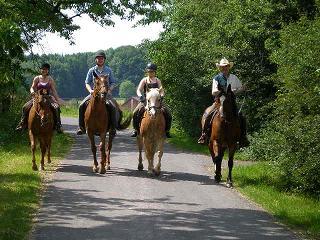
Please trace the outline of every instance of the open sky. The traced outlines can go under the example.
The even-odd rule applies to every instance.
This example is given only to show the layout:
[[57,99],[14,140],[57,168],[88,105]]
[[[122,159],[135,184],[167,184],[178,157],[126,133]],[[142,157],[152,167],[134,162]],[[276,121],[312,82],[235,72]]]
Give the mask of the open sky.
[[49,54],[53,53],[62,54],[69,54],[81,52],[94,52],[101,49],[115,48],[126,45],[136,45],[142,42],[144,39],[155,40],[159,37],[159,33],[163,30],[161,23],[155,23],[145,26],[141,26],[133,28],[134,22],[129,22],[125,20],[121,20],[118,18],[114,18],[115,26],[106,27],[104,28],[90,19],[87,15],[82,17],[74,19],[75,23],[82,28],[76,31],[73,34],[75,45],[70,45],[68,41],[61,37],[57,34],[47,33],[39,45],[33,47],[33,52],[39,54]]

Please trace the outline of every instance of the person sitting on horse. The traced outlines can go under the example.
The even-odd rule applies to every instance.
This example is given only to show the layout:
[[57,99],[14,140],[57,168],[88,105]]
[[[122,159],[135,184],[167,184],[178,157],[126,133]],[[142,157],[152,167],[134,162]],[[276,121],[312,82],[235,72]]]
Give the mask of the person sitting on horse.
[[[33,94],[39,90],[45,90],[51,97],[51,108],[53,112],[54,117],[55,127],[57,133],[63,133],[60,115],[60,105],[64,102],[58,95],[56,88],[54,79],[49,75],[50,67],[49,63],[43,63],[40,68],[41,75],[36,76],[33,80],[30,90],[30,93]],[[28,118],[29,112],[33,104],[33,100],[31,99],[23,106],[22,113],[22,117],[16,129],[18,131],[22,130],[27,128],[28,122]]]
[[[216,66],[220,69],[220,73],[213,78],[212,89],[212,94],[215,98],[219,94],[220,90],[226,91],[229,84],[231,84],[232,91],[236,94],[243,92],[244,88],[242,84],[236,75],[230,74],[230,70],[233,66],[233,62],[229,62],[226,58],[222,58],[219,63],[216,63]],[[201,136],[198,141],[199,144],[203,144],[207,143],[210,135],[210,129],[211,131],[210,125],[212,119],[214,115],[217,111],[215,101],[211,106],[206,109],[202,117],[202,132]],[[246,121],[244,117],[240,111],[239,115],[239,119],[241,131],[241,136],[239,142],[240,147],[246,147],[249,143],[246,134]]]
[[95,59],[96,65],[89,69],[85,81],[85,86],[90,94],[82,101],[79,107],[79,127],[77,130],[77,135],[86,134],[84,119],[84,115],[88,104],[93,92],[94,76],[93,71],[99,76],[108,76],[108,91],[106,103],[106,106],[110,114],[110,129],[109,134],[115,136],[116,134],[117,121],[120,117],[121,113],[117,103],[112,97],[112,91],[116,84],[116,82],[112,72],[111,68],[105,65],[106,56],[103,50],[99,50],[95,55]]
[[[147,76],[148,77],[143,78],[140,82],[137,89],[137,94],[140,99],[140,102],[134,110],[133,113],[133,124],[134,130],[131,136],[132,137],[136,137],[139,133],[140,126],[141,120],[144,114],[145,108],[145,96],[147,91],[151,88],[159,88],[162,100],[164,96],[164,92],[160,79],[156,77],[156,75],[157,65],[153,63],[148,63],[146,68]],[[171,114],[168,108],[162,102],[161,107],[165,118],[166,124],[166,136],[167,138],[171,138],[170,131],[171,126],[172,118]]]

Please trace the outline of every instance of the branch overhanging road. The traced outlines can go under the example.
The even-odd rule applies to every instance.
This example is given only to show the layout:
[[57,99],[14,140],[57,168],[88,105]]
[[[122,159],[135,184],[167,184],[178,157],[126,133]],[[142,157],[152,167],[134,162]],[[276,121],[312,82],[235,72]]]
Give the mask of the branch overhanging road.
[[[210,157],[198,154],[187,153],[166,145],[162,162],[162,174],[158,177],[148,177],[146,171],[141,172],[137,171],[138,159],[138,153],[135,138],[130,138],[129,131],[119,132],[115,139],[111,155],[111,170],[103,175],[92,173],[92,155],[86,135],[78,136],[74,134],[77,126],[77,119],[71,118],[63,118],[64,129],[74,135],[75,141],[70,153],[65,158],[49,183],[31,236],[31,240],[81,240],[98,239],[118,240],[126,239],[130,240],[197,239],[298,239],[296,235],[283,226],[276,223],[272,217],[254,204],[241,197],[235,190],[226,188],[224,184],[216,184],[207,168],[213,164]],[[147,161],[145,160],[143,169],[147,169]]]

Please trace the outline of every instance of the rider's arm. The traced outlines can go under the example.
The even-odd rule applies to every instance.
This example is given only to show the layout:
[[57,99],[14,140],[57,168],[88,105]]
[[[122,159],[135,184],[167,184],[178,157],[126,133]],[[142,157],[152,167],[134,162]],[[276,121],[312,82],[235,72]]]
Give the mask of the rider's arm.
[[52,94],[60,106],[63,102],[63,100],[59,97],[57,92],[56,90],[56,86],[55,82],[51,77],[51,86]]
[[30,88],[30,92],[31,94],[35,92],[36,90],[36,86],[38,83],[38,76],[34,78],[32,84]]
[[161,80],[157,78],[157,80],[159,88],[160,96],[163,97],[164,95],[164,90],[162,86]]
[[138,97],[139,97],[143,96],[145,84],[145,78],[143,78],[140,82],[139,84],[136,92]]
[[232,91],[236,94],[240,93],[244,91],[244,88],[242,84],[238,78],[237,76],[233,75],[230,76],[231,80],[230,78],[231,83]]
[[214,79],[213,78],[212,87],[212,95],[215,96],[219,93],[218,86],[218,81]]
[[89,70],[86,77],[85,82],[85,86],[89,93],[91,94],[93,91],[91,87],[91,85],[93,81],[93,71],[94,70],[90,69]]

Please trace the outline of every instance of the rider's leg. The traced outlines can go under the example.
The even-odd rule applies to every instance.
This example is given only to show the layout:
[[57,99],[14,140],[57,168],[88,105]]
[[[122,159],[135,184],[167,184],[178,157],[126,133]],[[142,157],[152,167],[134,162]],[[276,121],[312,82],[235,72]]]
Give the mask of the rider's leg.
[[204,113],[202,117],[202,122],[201,120],[202,126],[202,130],[200,138],[198,139],[198,143],[201,144],[205,144],[208,140],[210,129],[210,122],[214,112],[215,112],[215,102],[214,104],[207,108]]
[[144,104],[140,102],[134,110],[133,113],[133,127],[134,129],[131,135],[131,137],[136,137],[139,133],[140,127],[140,123],[144,113]]
[[110,119],[110,126],[109,135],[115,136],[116,134],[117,118],[117,109],[115,105],[113,104],[111,100],[107,100],[106,105],[107,110],[110,114],[109,117],[110,115],[109,121]]
[[240,130],[241,130],[240,134],[239,147],[247,147],[249,145],[249,141],[247,137],[247,125],[245,116],[240,112],[239,111],[239,116]]
[[80,103],[79,110],[79,126],[77,130],[77,135],[85,134],[86,133],[84,120],[84,116],[89,99],[90,101],[91,95],[89,95]]
[[33,100],[32,99],[30,100],[25,104],[24,105],[22,109],[22,114],[21,119],[17,127],[16,126],[16,131],[18,131],[26,129],[28,124],[28,118],[29,112],[33,104]]
[[63,133],[63,131],[62,127],[60,114],[61,112],[59,105],[55,103],[53,103],[52,102],[51,107],[53,111],[54,118],[55,128],[58,134],[59,133]]
[[170,132],[172,120],[172,116],[168,108],[166,107],[168,106],[163,105],[163,109],[162,107],[164,115],[166,124],[165,130],[166,132],[166,136],[167,138],[171,138]]

